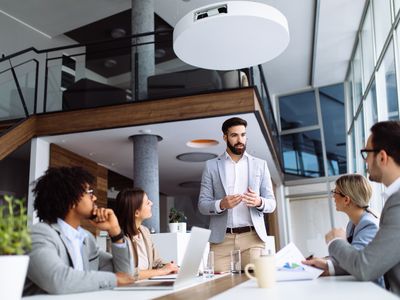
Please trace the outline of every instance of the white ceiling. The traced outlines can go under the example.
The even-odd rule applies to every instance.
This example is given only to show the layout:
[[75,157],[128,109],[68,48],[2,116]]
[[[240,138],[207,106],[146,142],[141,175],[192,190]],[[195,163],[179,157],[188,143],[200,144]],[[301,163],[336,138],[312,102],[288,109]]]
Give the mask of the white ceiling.
[[[278,9],[287,17],[291,39],[288,48],[277,58],[263,65],[271,95],[286,93],[310,87],[310,75],[312,64],[312,56],[314,25],[314,5],[318,1],[319,5],[316,45],[313,86],[326,85],[343,81],[346,74],[347,67],[362,13],[366,0],[256,0],[255,1],[268,4]],[[0,12],[4,13],[3,18],[12,17],[51,37],[59,36],[66,32],[125,10],[131,7],[131,0],[37,0],[25,1],[22,6],[20,1],[10,0],[0,0]],[[155,12],[170,24],[174,26],[184,14],[194,9],[212,3],[221,1],[210,0],[154,0]],[[1,43],[8,43],[4,39]],[[260,36],[259,38],[269,38]]]
[[[45,137],[40,138],[50,143],[54,143],[64,148],[79,154],[89,159],[93,160],[110,169],[133,179],[133,142],[128,138],[133,135],[146,133],[158,135],[163,138],[158,145],[159,160],[160,192],[170,195],[178,195],[197,194],[198,190],[179,187],[179,183],[190,181],[199,181],[204,166],[204,162],[186,162],[175,159],[179,154],[191,152],[205,152],[220,155],[227,148],[222,136],[221,125],[227,117],[217,117],[211,118],[149,125],[88,132]],[[254,113],[239,115],[248,121],[248,153],[267,160],[271,174],[274,178],[279,178],[275,164],[271,159],[271,156]],[[194,139],[213,139],[219,142],[218,145],[203,149],[189,147],[185,144]]]
[[[288,19],[290,38],[289,46],[279,57],[263,65],[269,90],[272,95],[278,95],[309,88],[312,69],[314,65],[313,86],[327,85],[344,81],[348,64],[363,10],[366,0],[258,0],[261,2],[269,4],[280,10]],[[127,138],[140,130],[148,129],[164,138],[159,144],[160,166],[160,191],[167,194],[184,192],[177,188],[177,184],[184,181],[199,180],[203,164],[181,162],[175,159],[178,154],[198,150],[188,148],[185,144],[188,140],[198,138],[213,138],[219,140],[222,144],[206,150],[216,154],[224,152],[220,127],[225,117],[200,120],[157,124],[150,126],[118,129],[69,135],[46,137],[47,141],[56,143],[65,148],[92,159],[128,177],[132,177],[132,144]],[[51,37],[59,37],[63,33],[127,9],[131,6],[131,0],[33,0],[23,2],[12,0],[0,0],[0,19],[12,17]],[[186,13],[195,8],[219,1],[203,0],[154,0],[156,13],[173,26]],[[250,153],[266,159],[270,157],[259,127],[252,114],[245,117],[250,123],[248,128]],[[314,11],[316,2],[320,3],[316,25],[317,33],[313,65]],[[11,43],[15,41],[2,40],[2,43]],[[88,153],[95,153],[92,157]],[[270,160],[269,165],[274,165]]]

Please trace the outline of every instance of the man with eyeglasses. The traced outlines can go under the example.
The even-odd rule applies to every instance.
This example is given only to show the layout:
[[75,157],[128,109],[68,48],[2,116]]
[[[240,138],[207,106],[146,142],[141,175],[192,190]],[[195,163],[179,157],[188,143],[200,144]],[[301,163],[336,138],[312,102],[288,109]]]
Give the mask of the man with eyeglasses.
[[365,149],[361,149],[361,154],[366,162],[370,180],[382,183],[386,186],[386,190],[382,195],[386,201],[381,214],[380,227],[374,239],[364,249],[359,251],[353,248],[346,240],[345,232],[341,229],[334,229],[327,234],[325,238],[328,244],[329,254],[336,259],[340,266],[358,279],[367,281],[374,280],[383,275],[384,275],[386,287],[398,295],[400,295],[400,121],[386,121],[377,123],[371,128],[371,134],[368,139]]
[[[134,282],[130,253],[117,219],[113,211],[105,208],[98,208],[95,203],[97,199],[91,187],[96,179],[87,171],[78,167],[49,168],[44,175],[38,179],[33,190],[35,197],[34,207],[40,222],[31,227],[32,248],[29,254],[30,259],[27,277],[24,289],[24,296],[29,295],[46,293],[51,294],[61,294],[85,292],[98,290],[109,289]],[[88,220],[97,229],[107,231],[112,241],[112,255],[100,250],[92,234],[82,228],[81,225],[84,220]]]

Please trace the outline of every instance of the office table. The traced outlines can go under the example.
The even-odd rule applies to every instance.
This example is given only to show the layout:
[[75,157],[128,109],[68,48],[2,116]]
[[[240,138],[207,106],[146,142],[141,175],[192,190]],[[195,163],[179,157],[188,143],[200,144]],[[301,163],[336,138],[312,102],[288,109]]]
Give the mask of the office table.
[[254,300],[257,299],[279,300],[284,299],[308,299],[306,300],[321,299],[327,300],[358,299],[354,297],[364,300],[375,299],[398,299],[398,297],[371,282],[361,282],[357,281],[351,276],[323,277],[310,281],[300,281],[278,282],[275,288],[271,289],[260,289],[256,287],[256,282],[252,280],[247,280],[246,275],[235,275],[231,276],[229,274],[204,283],[202,278],[198,278],[198,285],[185,289],[177,291],[114,291],[112,290],[77,294],[61,295],[40,295],[28,297],[24,297],[23,300],[73,300],[77,299],[94,300],[107,300],[111,299],[126,300],[154,299],[161,300],[188,300],[207,299],[211,298],[215,300],[248,299]]

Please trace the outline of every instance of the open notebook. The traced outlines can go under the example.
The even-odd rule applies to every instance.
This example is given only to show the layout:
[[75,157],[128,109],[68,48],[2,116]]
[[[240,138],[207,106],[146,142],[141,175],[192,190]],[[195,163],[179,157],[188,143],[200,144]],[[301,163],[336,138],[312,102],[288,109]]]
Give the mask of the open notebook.
[[170,280],[163,281],[155,280],[142,280],[126,286],[116,287],[115,290],[143,290],[166,289],[172,289],[181,288],[187,285],[190,285],[192,281],[196,278],[201,261],[211,232],[210,230],[197,227],[192,227],[190,239],[187,247],[185,253],[182,264],[176,278],[174,281]]

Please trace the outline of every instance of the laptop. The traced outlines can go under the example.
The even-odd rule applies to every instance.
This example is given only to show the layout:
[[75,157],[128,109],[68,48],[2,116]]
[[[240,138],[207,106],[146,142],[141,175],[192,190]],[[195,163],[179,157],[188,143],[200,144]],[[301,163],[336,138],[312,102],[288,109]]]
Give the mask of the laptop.
[[197,276],[199,268],[211,231],[207,229],[196,227],[192,227],[190,239],[186,249],[180,270],[175,280],[142,280],[129,285],[114,288],[114,290],[164,290],[175,289],[190,285]]

